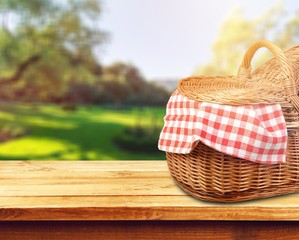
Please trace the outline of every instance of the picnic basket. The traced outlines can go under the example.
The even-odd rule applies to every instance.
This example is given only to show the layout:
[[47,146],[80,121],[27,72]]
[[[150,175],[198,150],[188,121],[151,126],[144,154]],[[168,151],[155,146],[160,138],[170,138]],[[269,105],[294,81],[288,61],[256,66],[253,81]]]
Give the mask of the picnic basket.
[[[222,104],[240,105],[249,104],[263,104],[280,103],[286,123],[288,136],[286,163],[272,165],[255,163],[219,152],[199,142],[190,154],[183,154],[167,152],[166,156],[170,173],[177,183],[185,192],[198,199],[215,202],[237,202],[274,196],[291,193],[299,191],[299,99],[298,95],[299,75],[299,45],[284,52],[270,41],[260,40],[253,43],[246,51],[238,72],[237,76],[221,77],[192,77],[181,80],[178,87],[179,93],[192,100],[211,102]],[[264,46],[273,53],[274,57],[251,73],[251,61],[257,50]]]

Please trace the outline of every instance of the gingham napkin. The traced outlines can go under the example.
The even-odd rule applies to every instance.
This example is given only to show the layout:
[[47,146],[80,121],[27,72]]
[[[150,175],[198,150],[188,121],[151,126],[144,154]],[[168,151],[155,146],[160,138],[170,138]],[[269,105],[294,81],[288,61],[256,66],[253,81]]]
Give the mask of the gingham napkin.
[[176,90],[172,95],[167,105],[166,114],[164,121],[164,126],[161,133],[158,146],[160,150],[168,152],[185,154],[190,153],[199,141],[214,149],[226,154],[259,163],[270,164],[277,164],[286,162],[287,136],[286,123],[281,108],[280,104],[266,104],[237,106],[223,105],[191,100],[179,94]]

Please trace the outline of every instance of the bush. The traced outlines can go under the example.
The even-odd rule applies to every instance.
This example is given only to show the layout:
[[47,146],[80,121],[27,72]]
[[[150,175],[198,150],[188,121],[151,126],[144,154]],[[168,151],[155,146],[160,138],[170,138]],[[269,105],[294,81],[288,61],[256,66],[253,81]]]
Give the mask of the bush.
[[134,152],[159,152],[159,151],[157,147],[160,131],[160,129],[146,129],[148,128],[138,126],[138,127],[129,128],[127,129],[123,132],[115,137],[114,140],[117,146],[121,147],[123,149]]
[[28,130],[21,126],[15,125],[7,125],[0,127],[0,142],[2,142],[17,138],[27,135],[29,132]]
[[62,109],[65,111],[76,111],[77,109],[77,104],[73,102],[66,102],[62,104]]

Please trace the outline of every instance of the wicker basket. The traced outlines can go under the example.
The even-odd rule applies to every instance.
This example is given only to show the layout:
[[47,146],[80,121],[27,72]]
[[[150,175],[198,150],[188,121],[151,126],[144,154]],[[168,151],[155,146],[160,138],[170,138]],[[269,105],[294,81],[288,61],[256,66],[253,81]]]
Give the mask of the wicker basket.
[[[262,40],[253,44],[245,54],[243,61],[240,68],[250,69],[250,62],[256,51],[261,47],[265,47],[271,50],[275,57],[254,71],[247,80],[253,81],[258,84],[259,81],[270,81],[269,86],[276,86],[278,89],[282,87],[283,91],[264,93],[270,95],[268,103],[273,101],[273,99],[281,104],[287,126],[288,135],[287,160],[286,164],[280,164],[268,165],[255,163],[224,154],[213,149],[200,142],[190,154],[166,153],[168,165],[171,174],[177,183],[185,192],[198,199],[216,202],[236,202],[254,199],[263,198],[295,192],[299,191],[299,115],[298,92],[299,46],[291,49],[284,53],[269,41]],[[201,82],[208,80],[213,85],[213,77],[197,77],[198,86],[193,84],[191,88],[184,89],[183,84],[185,79],[179,84],[179,88],[180,93],[192,99],[196,99],[200,101],[211,101],[222,103],[221,98],[222,88],[221,84],[215,85],[212,94],[206,96],[205,91],[201,94],[200,86],[203,86]],[[229,102],[226,95],[224,103],[237,104],[241,104],[265,102],[259,94],[253,95],[251,92],[251,97],[241,98],[236,99],[233,95]],[[232,78],[220,80],[224,83],[226,81],[239,81],[244,80],[246,85],[246,78],[240,75],[240,70],[237,79]],[[281,73],[289,75],[288,79],[280,77]],[[215,86],[218,86],[218,91],[215,90]],[[210,96],[212,99],[205,99]],[[215,77],[218,81],[220,77]]]

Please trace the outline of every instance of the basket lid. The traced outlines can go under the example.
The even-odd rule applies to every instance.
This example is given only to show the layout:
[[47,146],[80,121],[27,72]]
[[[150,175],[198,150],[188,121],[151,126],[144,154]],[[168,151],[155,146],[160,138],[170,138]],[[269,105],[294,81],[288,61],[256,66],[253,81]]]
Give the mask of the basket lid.
[[[291,66],[295,61],[291,58],[297,57],[297,66],[299,59],[299,52],[298,47],[290,49],[285,53],[278,47],[271,42],[266,40],[260,40],[253,43],[248,49],[245,54],[241,65],[238,72],[237,76],[205,76],[191,77],[183,79],[179,82],[178,91],[184,96],[193,100],[223,104],[235,105],[258,104],[262,103],[266,104],[277,103],[292,103],[295,108],[299,111],[298,85],[294,76],[293,70]],[[251,68],[250,63],[256,51],[262,47],[266,47],[273,53],[275,57],[251,73]]]

